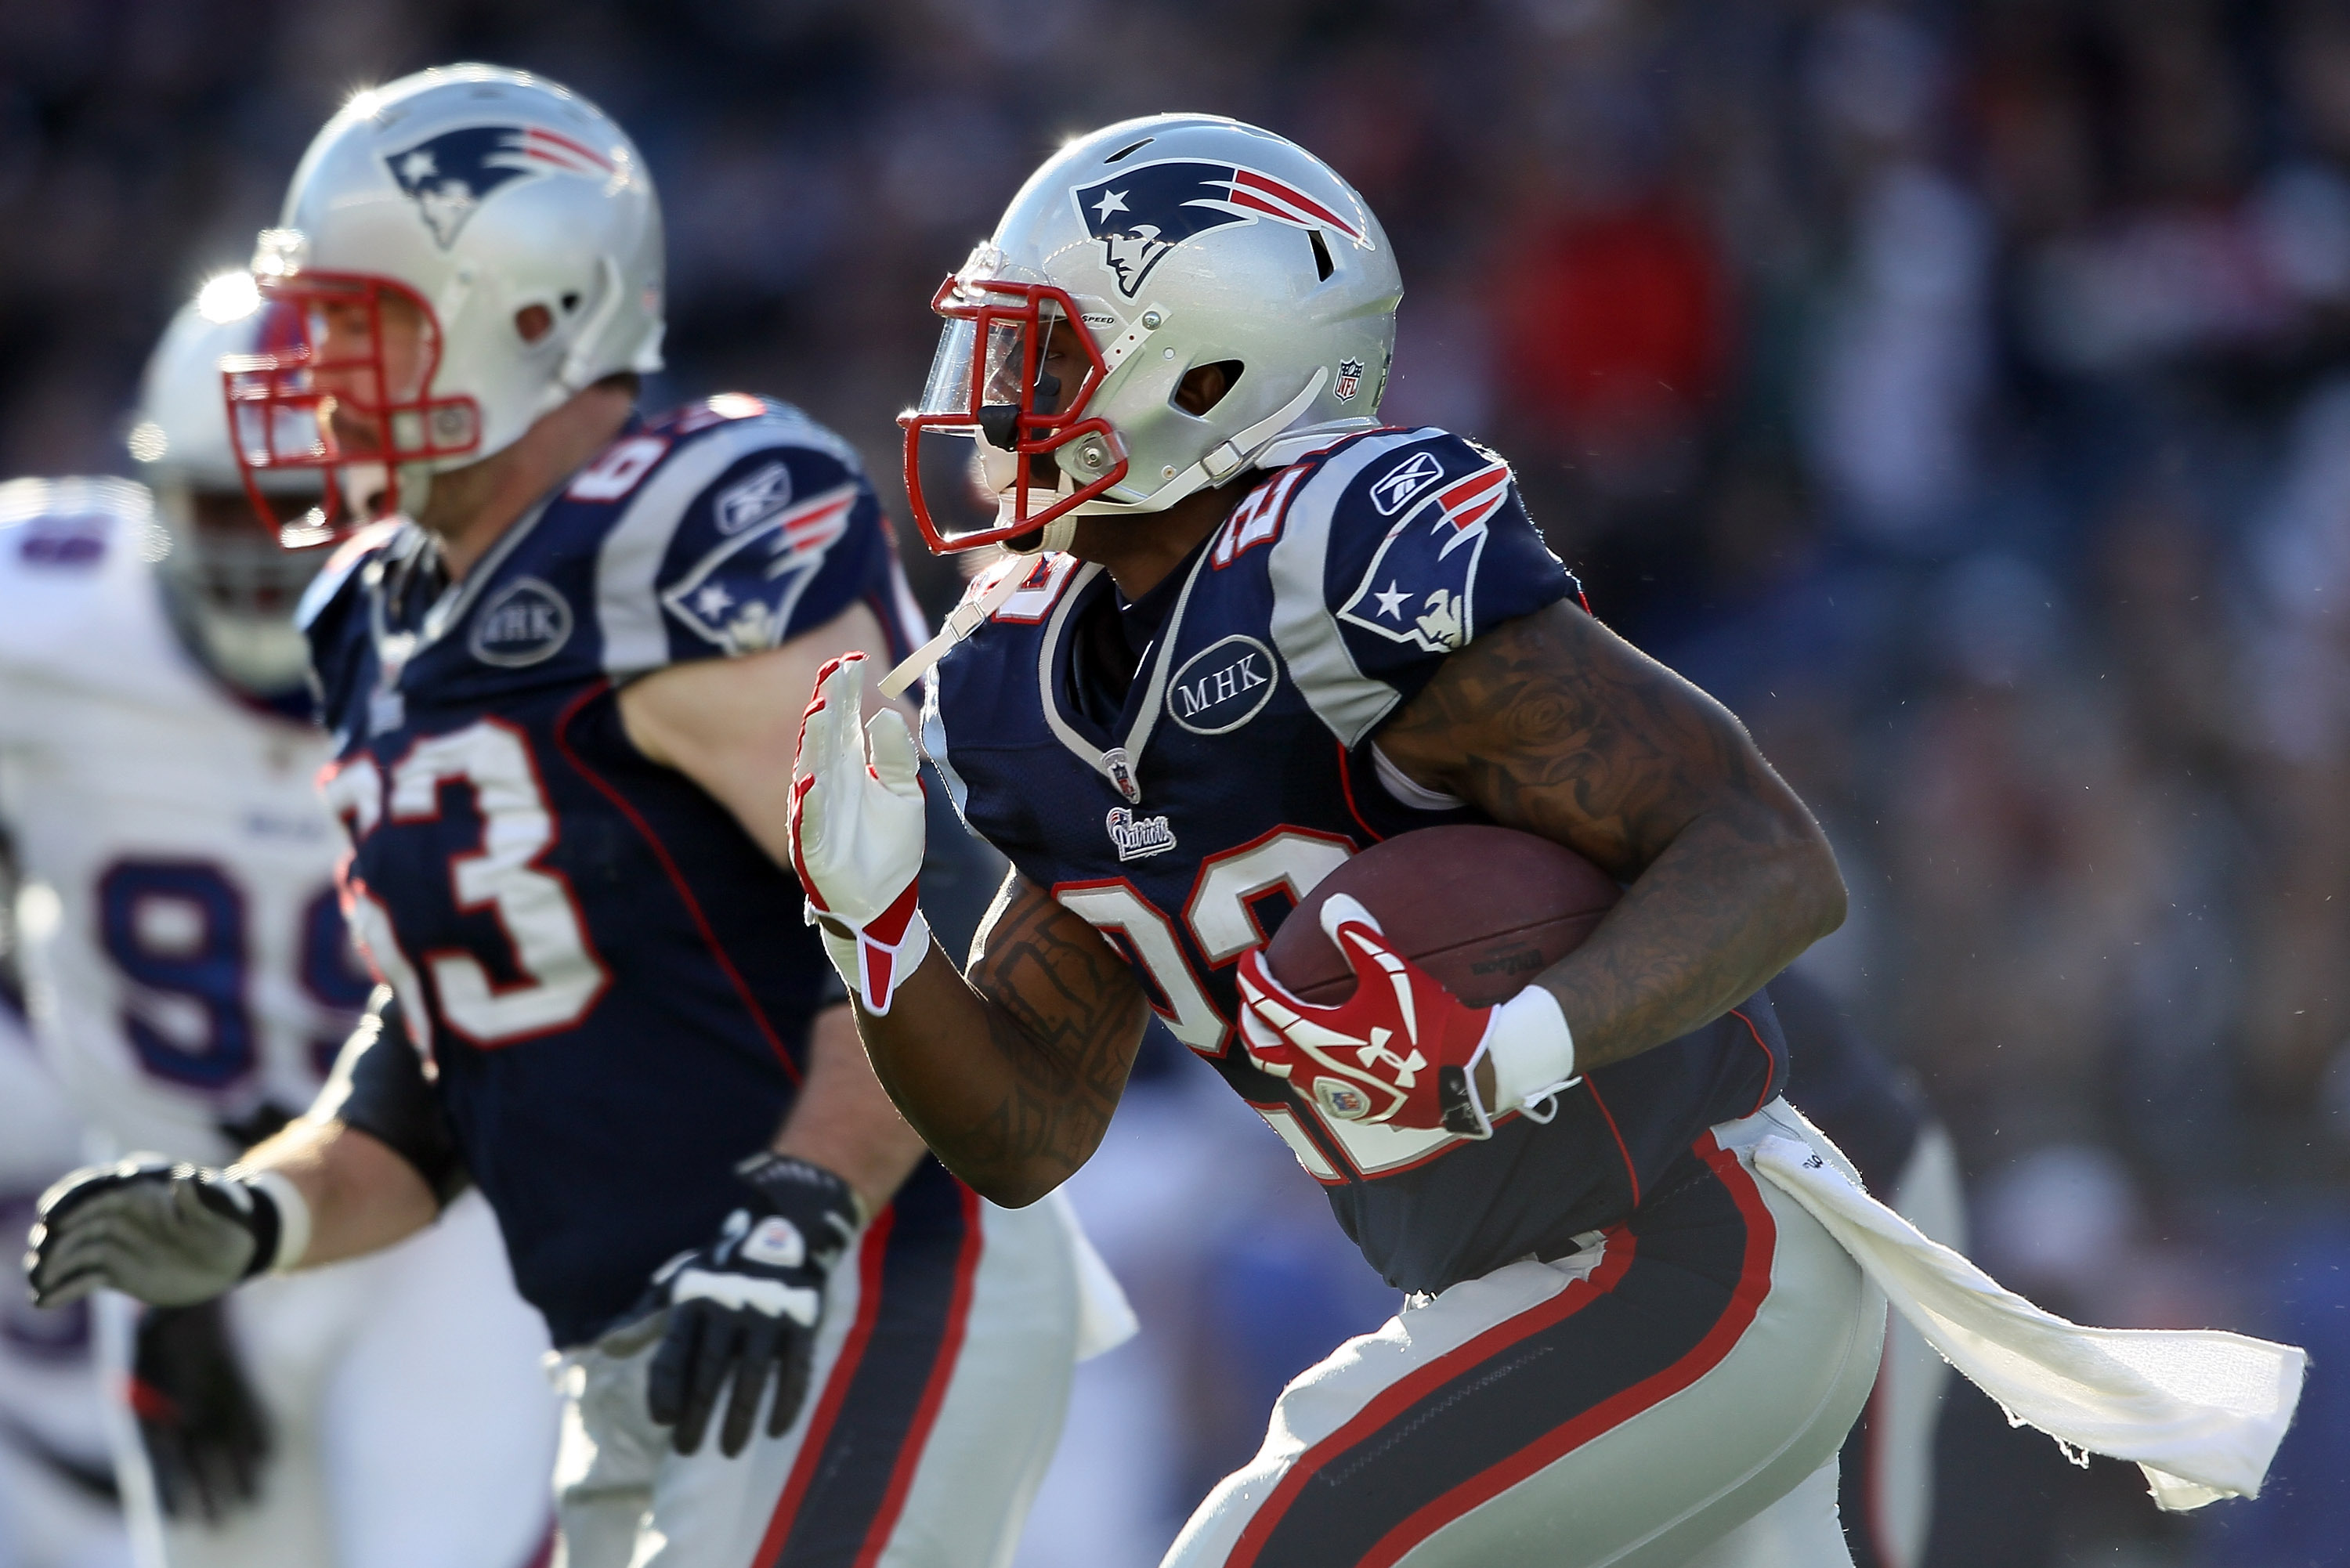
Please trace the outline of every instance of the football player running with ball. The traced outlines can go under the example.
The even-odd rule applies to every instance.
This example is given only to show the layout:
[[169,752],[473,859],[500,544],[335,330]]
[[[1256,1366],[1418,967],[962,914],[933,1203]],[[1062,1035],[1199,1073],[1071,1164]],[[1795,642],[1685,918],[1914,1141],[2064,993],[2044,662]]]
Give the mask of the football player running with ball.
[[[265,498],[300,549],[259,528],[229,445],[218,358],[260,349],[265,319],[248,276],[219,280],[177,312],[149,363],[130,448],[142,479],[22,479],[0,486],[0,828],[15,844],[27,887],[22,954],[44,1057],[96,1140],[160,1193],[175,1161],[224,1166],[313,1101],[372,985],[352,953],[334,884],[338,831],[315,790],[328,744],[315,724],[295,603],[328,556],[316,474],[272,475]],[[100,1294],[92,1303],[109,1444],[137,1553],[148,1568],[520,1568],[546,1542],[557,1411],[542,1372],[546,1331],[515,1293],[488,1205],[469,1193],[435,1227],[347,1269],[260,1279],[226,1300]],[[106,1280],[87,1272],[42,1293],[69,1301]]]
[[230,1168],[100,1172],[49,1199],[32,1268],[51,1295],[94,1279],[155,1301],[197,1300],[249,1276],[356,1256],[420,1230],[470,1180],[496,1211],[516,1282],[562,1350],[567,1410],[555,1478],[569,1568],[733,1568],[826,1563],[996,1564],[1006,1559],[1057,1433],[1088,1300],[1119,1312],[1113,1287],[1086,1295],[1083,1246],[1066,1209],[1000,1210],[931,1161],[875,1081],[786,866],[789,761],[815,671],[844,648],[900,646],[920,634],[871,490],[845,443],[787,406],[727,394],[650,420],[633,411],[638,374],[660,368],[663,255],[658,205],[639,151],[600,111],[550,82],[481,66],[417,75],[355,97],[314,140],[255,263],[262,297],[306,321],[300,343],[224,363],[240,458],[256,474],[321,468],[348,500],[385,518],[354,535],[311,587],[303,609],[333,753],[323,789],[351,839],[340,880],[353,924],[389,990],[311,1115]]
[[[1779,1096],[1788,1065],[1762,982],[1843,919],[1846,893],[1819,828],[1728,711],[1593,620],[1531,524],[1503,461],[1447,431],[1377,425],[1401,286],[1390,245],[1358,194],[1318,159],[1278,137],[1222,119],[1176,114],[1122,123],[1074,141],[1041,168],[936,301],[948,324],[921,408],[905,417],[917,518],[941,550],[1001,543],[1018,552],[951,617],[924,720],[924,743],[967,818],[1014,867],[963,971],[931,948],[913,904],[925,834],[911,740],[893,711],[860,722],[866,659],[829,670],[806,719],[797,772],[795,850],[882,1081],[948,1167],[998,1202],[1029,1203],[1066,1179],[1102,1137],[1152,1008],[1285,1138],[1372,1264],[1409,1299],[1380,1332],[1347,1344],[1284,1393],[1260,1454],[1202,1502],[1167,1556],[1170,1565],[1846,1563],[1835,1510],[1837,1449],[1877,1375],[1884,1304],[1827,1230],[1753,1169],[1752,1147],[1772,1134],[1842,1159]],[[1417,826],[1492,821],[1555,838],[1629,885],[1591,940],[1497,1008],[1471,1010],[1386,946],[1360,904],[1329,920],[1363,983],[1333,1009],[1287,995],[1256,955],[1269,893],[1297,898],[1356,850]],[[931,430],[970,434],[1000,509],[993,525],[950,535],[920,492],[919,444]]]

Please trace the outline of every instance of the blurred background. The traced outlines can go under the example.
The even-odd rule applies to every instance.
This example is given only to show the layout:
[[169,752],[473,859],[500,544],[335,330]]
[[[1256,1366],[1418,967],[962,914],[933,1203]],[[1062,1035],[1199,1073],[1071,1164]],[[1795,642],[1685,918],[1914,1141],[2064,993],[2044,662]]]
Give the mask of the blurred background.
[[[1828,826],[1855,895],[1850,925],[1804,961],[1932,1099],[1958,1137],[1986,1266],[2056,1310],[2108,1325],[2232,1325],[2308,1345],[2319,1368],[2266,1497],[2159,1518],[2129,1466],[2077,1469],[1967,1391],[1950,1397],[1937,1564],[2317,1565],[2350,1561],[2350,5],[2325,0],[2013,0],[1911,5],[1805,0],[0,0],[0,474],[119,472],[136,371],[172,307],[211,273],[243,263],[310,135],[354,87],[469,57],[542,71],[598,100],[639,140],[665,197],[671,244],[671,370],[651,400],[736,387],[791,397],[864,448],[887,501],[898,506],[895,411],[917,392],[937,330],[925,303],[1036,161],[1072,131],[1165,108],[1225,111],[1302,140],[1358,185],[1386,223],[1408,281],[1388,418],[1445,424],[1499,447],[1601,617],[1731,704]],[[1024,1563],[1149,1563],[1211,1480],[1253,1451],[1280,1384],[1395,1305],[1330,1223],[1319,1195],[1247,1109],[1173,1050],[1155,1057],[1076,1198],[1142,1312],[1143,1339],[1090,1366]],[[935,612],[957,591],[951,569],[909,560]]]

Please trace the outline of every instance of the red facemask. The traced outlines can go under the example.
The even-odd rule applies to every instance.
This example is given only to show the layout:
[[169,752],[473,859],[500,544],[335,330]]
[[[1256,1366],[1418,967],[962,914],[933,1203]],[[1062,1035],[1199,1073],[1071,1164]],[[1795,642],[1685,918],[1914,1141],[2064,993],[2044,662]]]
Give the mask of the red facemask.
[[[222,370],[232,445],[255,508],[275,531],[276,524],[255,476],[275,468],[325,470],[327,527],[346,531],[369,520],[346,507],[342,471],[357,463],[381,464],[385,488],[371,508],[376,517],[400,511],[398,465],[462,455],[480,445],[480,410],[470,395],[436,399],[428,396],[442,357],[442,332],[432,306],[412,290],[389,278],[356,274],[305,273],[257,278],[264,303],[292,326],[280,343],[265,338],[261,352],[223,359]],[[395,387],[385,356],[385,300],[398,296],[414,312],[420,335],[412,388]],[[358,344],[320,352],[318,321],[328,308],[363,310],[367,329]],[[337,414],[372,430],[374,451],[350,450],[335,428]]]
[[[898,416],[905,433],[905,483],[913,516],[931,551],[943,555],[1005,542],[1037,530],[1118,483],[1129,468],[1121,442],[1106,421],[1084,412],[1109,369],[1066,291],[1050,285],[951,275],[934,296],[932,309],[948,321],[920,406]],[[920,441],[925,431],[972,437],[1015,461],[1014,482],[1001,493],[997,521],[992,527],[950,532],[934,516],[920,472]],[[1087,362],[1084,379],[1064,401],[1059,380],[1041,371],[1043,348],[1057,321],[1066,321]],[[1064,473],[1076,481],[1066,492],[1057,487]],[[1066,461],[1054,455],[1076,446]],[[1037,484],[1037,467],[1050,476]]]

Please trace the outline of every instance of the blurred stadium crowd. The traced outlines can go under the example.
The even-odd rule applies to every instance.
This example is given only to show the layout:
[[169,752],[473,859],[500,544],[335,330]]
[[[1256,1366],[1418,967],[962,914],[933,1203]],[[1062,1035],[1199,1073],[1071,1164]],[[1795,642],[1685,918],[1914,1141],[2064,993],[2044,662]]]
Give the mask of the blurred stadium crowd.
[[[1855,896],[1851,925],[1806,961],[1923,1085],[1957,1135],[1976,1199],[1979,1255],[2007,1282],[2083,1320],[2153,1326],[2226,1321],[2308,1346],[2320,1369],[2269,1498],[2184,1528],[2158,1522],[2123,1466],[2069,1472],[2043,1440],[2020,1459],[1991,1418],[1950,1438],[1969,1496],[1945,1496],[1947,1563],[2350,1563],[2350,1405],[2324,1372],[2350,1346],[2350,6],[2326,0],[1989,0],[1939,4],[1658,0],[5,0],[0,5],[0,460],[7,474],[117,471],[135,372],[170,310],[209,272],[241,263],[310,132],[351,87],[456,57],[536,68],[593,97],[639,139],[665,195],[672,244],[671,391],[741,386],[796,398],[895,472],[894,411],[917,390],[936,329],[922,306],[1044,150],[1067,132],[1160,108],[1224,110],[1297,137],[1359,185],[1387,224],[1409,283],[1388,417],[1458,428],[1500,447],[1601,616],[1732,705],[1830,828]],[[1205,1075],[1165,1061],[1077,1195],[1144,1314],[1147,1340],[1092,1368],[1040,1518],[1073,1521],[1034,1563],[1145,1560],[1208,1480],[1253,1448],[1272,1392],[1335,1338],[1390,1309],[1285,1157]],[[951,570],[910,561],[935,609],[955,591]]]

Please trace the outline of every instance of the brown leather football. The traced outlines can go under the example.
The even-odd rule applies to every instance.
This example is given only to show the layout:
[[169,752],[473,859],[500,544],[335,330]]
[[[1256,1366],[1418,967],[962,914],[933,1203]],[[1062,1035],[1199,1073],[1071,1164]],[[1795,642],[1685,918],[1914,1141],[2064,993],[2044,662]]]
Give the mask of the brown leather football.
[[1518,830],[1489,826],[1449,826],[1402,834],[1357,855],[1328,875],[1282,924],[1266,950],[1265,961],[1275,978],[1305,1001],[1326,1004],[1343,1001],[1353,991],[1352,972],[1318,925],[1321,907],[1333,893],[1349,893],[1375,916],[1390,943],[1428,970],[1466,1003],[1482,1007],[1508,999],[1541,971],[1582,943],[1619,897],[1620,888],[1606,873],[1565,846]]

